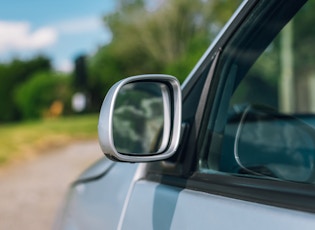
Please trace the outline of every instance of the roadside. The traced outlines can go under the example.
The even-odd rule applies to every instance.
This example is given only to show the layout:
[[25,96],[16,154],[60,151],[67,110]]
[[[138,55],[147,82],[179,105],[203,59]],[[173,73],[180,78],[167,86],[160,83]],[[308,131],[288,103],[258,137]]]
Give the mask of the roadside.
[[54,149],[62,147],[79,140],[89,140],[97,138],[97,132],[98,114],[90,114],[88,115],[62,117],[51,119],[46,119],[8,124],[0,124],[0,164],[1,168],[5,165],[9,164],[13,162],[33,158],[41,154],[45,153],[50,149]]
[[64,197],[68,186],[82,171],[98,159],[103,157],[98,145],[97,141],[88,141],[84,142],[78,142],[65,147],[42,154],[34,159],[21,163],[15,164],[1,171],[0,176],[0,230],[8,229],[12,230],[19,229],[31,230],[44,229],[51,229],[54,219]]

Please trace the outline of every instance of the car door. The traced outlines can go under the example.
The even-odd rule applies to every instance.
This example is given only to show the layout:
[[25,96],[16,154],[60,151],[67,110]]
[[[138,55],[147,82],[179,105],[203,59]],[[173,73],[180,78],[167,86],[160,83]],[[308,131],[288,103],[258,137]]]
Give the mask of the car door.
[[[314,185],[314,160],[315,153],[314,116],[312,88],[308,88],[312,82],[315,56],[311,49],[314,38],[311,18],[314,1],[277,1],[264,0],[244,2],[223,31],[208,50],[183,86],[183,118],[181,144],[175,155],[170,159],[153,163],[140,164],[129,191],[119,223],[118,229],[314,229],[315,224]],[[289,40],[294,36],[304,42]],[[292,22],[297,23],[293,31]]]

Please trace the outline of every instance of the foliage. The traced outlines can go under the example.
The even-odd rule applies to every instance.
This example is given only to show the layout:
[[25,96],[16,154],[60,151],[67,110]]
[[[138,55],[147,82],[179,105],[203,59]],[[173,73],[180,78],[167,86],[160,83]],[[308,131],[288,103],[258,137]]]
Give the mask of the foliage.
[[154,73],[161,73],[174,75],[182,82],[186,77],[216,35],[240,2],[239,0],[233,2],[222,0],[210,1],[198,0],[194,1],[186,0],[155,1],[150,0],[118,0],[116,11],[104,17],[104,26],[108,27],[112,34],[112,42],[99,47],[96,53],[89,57],[78,57],[75,64],[76,68],[73,74],[74,78],[72,82],[61,77],[56,77],[51,68],[50,60],[45,57],[36,57],[30,60],[14,60],[10,63],[0,64],[0,95],[2,99],[0,105],[0,123],[20,120],[26,118],[38,118],[44,115],[56,100],[61,102],[69,113],[70,94],[74,88],[87,94],[92,104],[88,107],[95,111],[99,111],[102,101],[108,90],[114,83],[123,78],[134,75]]
[[[65,76],[51,72],[41,72],[36,74],[22,85],[16,88],[15,97],[15,101],[17,105],[20,112],[25,119],[35,118],[39,118],[45,116],[50,116],[59,115],[63,110],[63,105],[69,105],[70,95],[71,97],[70,83],[69,79]],[[56,107],[56,103],[59,103],[59,108]],[[54,104],[56,108],[53,107]]]
[[18,110],[14,101],[14,89],[25,82],[32,77],[33,73],[39,71],[47,71],[51,69],[50,60],[44,57],[36,57],[30,60],[14,60],[10,63],[0,64],[0,96],[1,100],[0,107],[0,123],[8,121],[17,120],[21,118],[21,115]]
[[[112,42],[99,48],[95,55],[88,60],[88,69],[89,75],[88,84],[92,97],[92,101],[95,102],[94,106],[99,106],[110,86],[120,79],[133,75],[153,73],[162,73],[174,75],[182,82],[197,62],[218,32],[234,11],[241,1],[239,0],[227,3],[225,0],[212,1],[196,0],[198,1],[180,0],[162,1],[162,4],[153,7],[149,5],[150,1],[132,0],[120,0],[117,4],[117,11],[104,17],[104,24],[109,28],[112,33]],[[151,0],[152,5],[157,3]]]

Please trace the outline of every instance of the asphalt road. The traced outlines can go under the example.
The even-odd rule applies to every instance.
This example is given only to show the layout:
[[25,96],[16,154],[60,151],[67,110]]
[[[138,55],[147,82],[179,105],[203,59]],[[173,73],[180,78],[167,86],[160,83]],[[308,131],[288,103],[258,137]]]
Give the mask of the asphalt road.
[[61,149],[50,151],[42,154],[34,159],[21,163],[15,164],[7,168],[0,170],[0,230],[13,230],[17,229],[32,230],[36,230],[51,229],[57,212],[60,207],[68,186],[84,169],[103,156],[96,140],[88,142],[82,142],[73,144]]

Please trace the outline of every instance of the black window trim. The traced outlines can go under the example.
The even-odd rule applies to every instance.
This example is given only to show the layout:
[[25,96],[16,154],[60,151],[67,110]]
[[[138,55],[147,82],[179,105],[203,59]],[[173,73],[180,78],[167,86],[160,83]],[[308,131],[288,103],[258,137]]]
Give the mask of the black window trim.
[[[213,97],[215,92],[214,88],[216,84],[213,79],[217,66],[217,60],[221,54],[221,48],[225,46],[236,31],[254,8],[258,4],[259,0],[245,0],[238,9],[227,24],[222,31],[218,36],[214,43],[212,43],[201,59],[192,72],[193,75],[188,76],[189,83],[186,86],[184,81],[183,94],[183,99],[187,96],[189,91],[198,80],[200,80],[201,72],[205,70],[206,67],[210,65],[209,72],[207,78],[211,78],[208,86],[206,85],[203,87],[210,89],[209,91],[203,90],[202,91],[200,98],[206,98],[206,104],[210,102],[211,98],[209,100],[208,94],[213,92]],[[184,153],[185,157],[184,164],[182,170],[182,176],[188,177],[192,175],[195,171],[198,160],[196,157],[198,155],[197,153],[198,145],[197,141],[200,135],[200,131],[202,130],[202,121],[206,110],[205,106],[201,105],[205,101],[200,100],[198,104],[197,109],[193,123],[191,125],[190,133],[188,139],[187,148]]]
[[257,203],[265,205],[305,212],[315,213],[315,192],[314,194],[315,185],[311,185],[299,183],[262,179],[257,180],[256,178],[244,177],[234,175],[214,174],[207,175],[200,173],[196,173],[189,178],[149,173],[145,179],[155,182],[177,187],[181,189],[188,189],[226,197],[236,199]]

